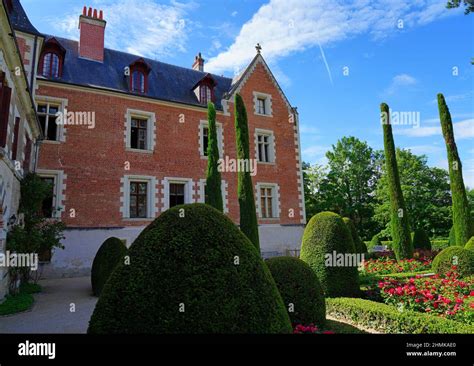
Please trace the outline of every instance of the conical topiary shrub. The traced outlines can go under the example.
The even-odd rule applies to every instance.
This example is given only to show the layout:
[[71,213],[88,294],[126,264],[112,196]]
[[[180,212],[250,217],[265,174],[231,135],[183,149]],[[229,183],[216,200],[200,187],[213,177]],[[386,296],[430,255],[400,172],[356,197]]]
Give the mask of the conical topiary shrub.
[[93,293],[96,297],[100,295],[103,287],[113,271],[119,263],[124,262],[127,249],[124,243],[119,239],[115,237],[111,237],[104,241],[104,242],[99,249],[93,261],[91,272],[91,280]]
[[[313,216],[307,225],[304,232],[300,255],[300,259],[307,263],[313,270],[316,274],[322,285],[326,297],[356,297],[360,294],[359,285],[357,263],[345,261],[341,264],[336,261],[342,256],[348,259],[354,257],[354,246],[350,232],[339,215],[331,212],[322,212]],[[349,253],[352,256],[344,256]]]
[[[455,230],[453,225],[450,230],[449,235],[449,241],[448,239],[449,246],[461,246],[464,244],[458,244],[456,238]],[[474,218],[471,218],[470,223],[471,221],[470,229],[470,233],[471,237],[474,236]]]
[[431,248],[431,242],[428,235],[427,234],[424,229],[418,228],[420,229],[416,229],[413,233],[413,245],[415,249],[425,249],[430,250]]
[[173,207],[162,214],[142,232],[129,249],[130,265],[122,264],[115,270],[104,288],[90,320],[88,332],[96,334],[137,333],[156,334],[181,333],[203,334],[248,333],[288,333],[292,331],[290,320],[274,281],[258,250],[230,219],[209,205],[201,204],[191,204]]
[[265,261],[276,283],[288,312],[290,318],[293,324],[297,324],[308,325],[313,323],[321,329],[325,326],[326,318],[325,298],[319,281],[316,275],[308,265],[300,259],[293,257],[275,257]]

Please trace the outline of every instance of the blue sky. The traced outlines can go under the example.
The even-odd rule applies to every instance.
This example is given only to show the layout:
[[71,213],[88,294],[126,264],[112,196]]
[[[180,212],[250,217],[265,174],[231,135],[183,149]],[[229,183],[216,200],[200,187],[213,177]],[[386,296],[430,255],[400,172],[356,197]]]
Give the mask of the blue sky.
[[447,168],[446,152],[440,131],[436,96],[440,91],[445,95],[454,121],[456,138],[462,161],[466,184],[474,188],[474,67],[469,63],[474,54],[474,14],[464,15],[462,9],[445,10],[445,0],[265,0],[175,1],[147,0],[88,0],[87,4],[74,0],[21,0],[32,23],[42,32],[70,38],[78,38],[77,20],[83,5],[103,9],[106,22],[106,46],[190,68],[197,51],[206,59],[205,69],[212,72],[232,76],[246,66],[255,54],[254,46],[258,42],[263,46],[262,53],[292,104],[298,108],[300,114],[303,160],[313,163],[325,163],[324,153],[341,137],[352,135],[368,142],[373,148],[380,149],[383,145],[379,113],[380,102],[387,102],[394,113],[407,112],[420,118],[419,124],[394,126],[396,146],[412,149],[414,153],[428,155],[430,165]]

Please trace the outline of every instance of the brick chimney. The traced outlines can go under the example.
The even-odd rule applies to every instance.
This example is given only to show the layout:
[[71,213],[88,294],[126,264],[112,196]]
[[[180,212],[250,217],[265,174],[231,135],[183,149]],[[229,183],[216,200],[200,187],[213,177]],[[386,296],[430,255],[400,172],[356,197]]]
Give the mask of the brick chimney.
[[83,58],[89,59],[100,62],[103,62],[104,58],[104,38],[106,23],[103,19],[103,13],[101,9],[98,15],[97,9],[88,8],[84,6],[82,14],[79,19],[80,38],[79,45],[79,56]]
[[204,61],[206,61],[202,58],[201,53],[197,53],[199,54],[195,57],[195,60],[192,66],[192,69],[200,71],[204,71]]

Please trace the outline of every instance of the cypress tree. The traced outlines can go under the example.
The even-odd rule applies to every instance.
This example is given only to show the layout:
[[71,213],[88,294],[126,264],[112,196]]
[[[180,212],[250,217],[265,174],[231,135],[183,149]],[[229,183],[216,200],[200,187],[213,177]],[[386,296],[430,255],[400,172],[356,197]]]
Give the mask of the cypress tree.
[[401,188],[400,180],[392,131],[389,115],[389,106],[383,102],[381,105],[381,113],[383,129],[386,170],[387,177],[390,194],[391,218],[392,247],[395,253],[397,260],[409,258],[413,258],[413,246],[407,212]]
[[471,234],[470,210],[462,174],[462,166],[455,141],[451,117],[448,107],[444,97],[441,93],[437,95],[439,112],[443,136],[446,144],[447,154],[449,166],[449,171],[452,200],[453,223],[455,239],[457,245],[465,245],[470,238]]
[[223,213],[223,204],[221,188],[221,175],[218,169],[219,153],[216,123],[216,111],[213,103],[209,102],[208,105],[208,144],[207,153],[208,159],[207,172],[207,176],[205,190],[206,195],[205,202]]
[[[240,209],[240,230],[246,235],[260,252],[258,228],[258,223],[256,213],[254,194],[250,171],[238,171],[238,198]],[[235,121],[236,139],[237,159],[243,159],[250,162],[249,137],[247,115],[245,105],[241,96],[237,93],[235,97],[234,109]]]

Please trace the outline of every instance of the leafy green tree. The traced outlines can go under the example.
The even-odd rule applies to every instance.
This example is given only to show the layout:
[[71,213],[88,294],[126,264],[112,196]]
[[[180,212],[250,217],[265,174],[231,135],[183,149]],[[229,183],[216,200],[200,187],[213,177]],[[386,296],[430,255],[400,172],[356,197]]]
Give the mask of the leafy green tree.
[[395,146],[389,116],[389,106],[383,102],[381,105],[381,114],[383,122],[383,131],[386,171],[388,184],[390,195],[391,217],[390,222],[391,222],[392,244],[397,260],[413,257],[413,245],[409,225],[408,215],[401,187],[396,155]]
[[457,8],[463,5],[466,7],[465,10],[465,14],[468,14],[474,12],[474,2],[471,0],[449,0],[446,6],[448,9]]
[[471,236],[471,229],[470,210],[463,178],[462,166],[455,141],[453,127],[450,113],[444,97],[441,93],[438,96],[438,105],[443,136],[445,140],[449,166],[449,171],[452,200],[453,223],[456,240],[457,245],[465,245]]
[[[445,170],[427,165],[427,157],[424,155],[418,156],[414,154],[409,150],[401,149],[396,149],[396,155],[400,178],[400,182],[408,213],[409,224],[412,229],[423,229],[433,237],[447,237],[451,224],[451,196],[450,192],[448,174]],[[375,218],[380,225],[386,225],[390,220],[390,194],[387,177],[385,167],[377,186],[376,194],[377,204],[375,208]]]
[[216,121],[216,111],[213,103],[209,102],[208,105],[208,146],[207,153],[208,159],[207,172],[207,176],[205,190],[205,202],[223,213],[223,204],[221,186],[221,174],[218,168],[219,154]]
[[[258,222],[256,212],[253,186],[250,171],[242,172],[238,171],[238,198],[240,209],[240,227],[242,231],[250,240],[258,250],[260,250],[258,228]],[[236,138],[237,158],[249,161],[250,157],[248,123],[245,105],[241,96],[237,93],[235,97],[234,109],[235,121]]]
[[[40,256],[45,253],[50,251],[54,248],[63,248],[61,241],[65,226],[62,222],[43,217],[42,211],[42,205],[45,200],[52,196],[51,186],[43,182],[39,176],[33,173],[29,173],[21,180],[19,213],[23,213],[23,221],[22,225],[18,224],[13,227],[7,235],[7,240],[6,249],[12,252],[29,254],[35,253]],[[13,292],[17,291],[16,282],[19,280],[23,283],[29,282],[31,275],[30,267],[12,267],[9,269],[10,291]],[[40,271],[35,273],[39,275]],[[38,276],[35,280],[39,280]]]
[[[375,198],[374,191],[380,175],[380,153],[376,152],[366,143],[354,137],[342,137],[326,154],[328,161],[327,173],[319,167],[315,177],[319,190],[310,192],[310,198],[306,200],[313,204],[308,208],[317,210],[317,212],[328,211],[336,212],[342,216],[349,217],[353,221],[362,237],[366,238],[371,236],[376,224],[373,219]],[[311,186],[311,182],[307,181],[307,186]]]
[[310,165],[309,163],[303,161],[303,176],[304,186],[305,202],[306,216],[308,221],[313,216],[317,213],[327,210],[321,205],[322,200],[319,195],[321,185],[327,175],[327,168],[319,164]]

